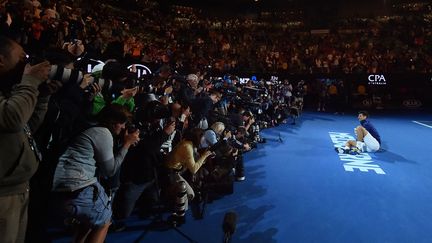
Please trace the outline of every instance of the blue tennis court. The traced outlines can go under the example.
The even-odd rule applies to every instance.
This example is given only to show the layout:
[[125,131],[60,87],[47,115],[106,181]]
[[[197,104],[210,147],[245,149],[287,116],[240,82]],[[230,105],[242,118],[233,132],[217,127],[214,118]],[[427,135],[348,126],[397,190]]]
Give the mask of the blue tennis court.
[[[225,212],[235,211],[238,215],[236,232],[233,237],[233,242],[405,242],[432,242],[431,222],[432,214],[432,157],[429,140],[432,136],[432,129],[412,121],[431,121],[430,115],[396,114],[376,115],[372,113],[370,119],[381,134],[383,150],[378,153],[347,157],[340,156],[333,150],[336,143],[345,137],[354,136],[353,128],[359,124],[355,114],[341,116],[314,112],[308,112],[303,114],[296,125],[284,125],[263,131],[263,135],[269,141],[246,155],[246,180],[235,184],[235,193],[207,205],[204,220],[194,220],[189,214],[186,223],[179,229],[198,242],[221,242],[223,234],[221,225]],[[107,238],[107,242],[133,242],[142,235],[141,242],[188,242],[182,236],[173,230],[163,231],[151,231],[143,234],[147,222],[133,217],[129,222],[127,231],[119,233],[110,233]],[[57,242],[68,241],[68,238],[59,238]]]

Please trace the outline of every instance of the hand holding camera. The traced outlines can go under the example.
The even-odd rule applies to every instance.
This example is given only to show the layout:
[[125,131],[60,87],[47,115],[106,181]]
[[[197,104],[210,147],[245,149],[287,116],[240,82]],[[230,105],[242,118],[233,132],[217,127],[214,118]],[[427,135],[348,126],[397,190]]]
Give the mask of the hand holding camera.
[[138,87],[136,87],[129,89],[124,89],[122,92],[121,90],[122,96],[124,99],[129,99],[135,96],[136,95],[138,91]]
[[223,135],[224,137],[224,138],[228,139],[232,137],[232,135],[231,131],[227,130],[225,130]]
[[164,93],[167,94],[167,95],[172,93],[173,91],[173,87],[172,86],[168,86],[164,89]]
[[184,122],[186,118],[190,117],[191,113],[190,107],[186,107],[188,108],[184,109],[181,115],[180,121],[181,120],[183,122]]
[[237,149],[233,149],[232,154],[230,154],[234,157],[238,156],[239,150]]
[[137,130],[131,133],[128,132],[128,130],[125,130],[124,139],[124,147],[128,149],[130,146],[135,145],[140,141],[140,140],[139,136],[140,132],[137,128]]
[[86,89],[87,88],[93,83],[94,79],[91,74],[85,74],[83,77],[83,79],[80,84],[80,88],[82,89]]
[[208,158],[210,156],[214,156],[215,154],[215,153],[209,150],[205,150],[202,156],[206,158]]
[[29,64],[26,65],[24,71],[24,75],[26,75],[36,78],[38,83],[36,83],[38,86],[44,82],[48,79],[51,67],[49,62],[47,61],[45,61],[43,62],[32,66]]
[[13,21],[11,16],[8,12],[7,15],[6,23],[9,27],[11,25]]
[[163,130],[164,130],[164,131],[167,135],[171,135],[175,130],[176,128],[176,124],[175,120],[171,120],[171,122],[170,120],[166,126],[165,126]]
[[47,97],[57,92],[63,85],[60,81],[54,80],[49,80],[46,82],[42,83],[39,87],[39,96],[42,97]]

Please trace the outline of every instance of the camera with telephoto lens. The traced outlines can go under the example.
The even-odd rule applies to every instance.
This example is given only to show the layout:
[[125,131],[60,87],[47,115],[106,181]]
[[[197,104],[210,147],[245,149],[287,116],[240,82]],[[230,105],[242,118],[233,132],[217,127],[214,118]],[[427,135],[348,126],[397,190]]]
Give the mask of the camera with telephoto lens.
[[51,65],[51,67],[49,75],[49,79],[52,80],[56,80],[60,81],[64,84],[71,83],[75,83],[80,84],[83,79],[83,73],[80,71],[72,69],[65,68],[61,66],[57,65]]
[[222,139],[220,140],[214,144],[209,147],[208,148],[209,151],[214,152],[215,152],[223,148],[228,145],[226,141]]
[[[63,84],[75,83],[80,84],[83,79],[83,74],[81,71],[73,69],[69,69],[59,65],[51,65],[48,78],[51,80],[55,80],[59,81]],[[43,62],[47,60],[45,59],[34,56],[30,56],[32,57],[28,57],[28,63],[32,66]]]

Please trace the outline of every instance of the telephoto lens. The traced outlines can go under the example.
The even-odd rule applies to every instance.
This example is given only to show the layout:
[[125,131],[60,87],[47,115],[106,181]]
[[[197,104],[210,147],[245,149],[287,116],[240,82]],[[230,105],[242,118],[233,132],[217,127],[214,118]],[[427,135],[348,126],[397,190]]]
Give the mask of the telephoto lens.
[[50,80],[55,80],[60,81],[64,84],[72,83],[76,83],[78,84],[82,81],[83,77],[83,73],[80,71],[72,69],[65,68],[61,66],[57,65],[52,65],[50,70],[49,77]]

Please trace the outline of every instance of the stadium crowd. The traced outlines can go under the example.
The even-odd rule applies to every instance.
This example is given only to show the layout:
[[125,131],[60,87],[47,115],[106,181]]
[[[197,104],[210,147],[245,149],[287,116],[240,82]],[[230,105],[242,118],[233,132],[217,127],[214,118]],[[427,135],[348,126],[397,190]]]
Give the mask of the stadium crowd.
[[[42,5],[37,1],[27,1],[26,8],[19,5],[2,9],[2,33],[7,29],[32,51],[41,51],[42,47],[55,46],[59,47],[76,39],[81,40],[87,54],[93,58],[113,57],[139,60],[150,65],[170,64],[176,70],[210,69],[214,72],[284,72],[294,74],[327,73],[372,73],[379,72],[384,73],[407,72],[430,73],[432,60],[430,46],[432,40],[431,17],[427,14],[432,6],[425,4],[420,8],[397,15],[384,17],[343,19],[329,27],[328,31],[318,34],[305,27],[301,20],[293,21],[289,18],[276,18],[264,15],[255,19],[237,17],[229,19],[221,19],[209,17],[194,9],[186,8],[161,9],[157,3],[149,1],[139,11],[126,11],[107,4],[83,4],[79,1],[55,1]],[[80,55],[83,51],[77,50],[76,55]]]
[[[307,88],[303,81],[277,80],[250,80],[243,84],[234,74],[213,79],[213,74],[248,72],[284,72],[292,74],[386,72],[431,72],[431,27],[416,19],[394,19],[384,22],[369,20],[348,24],[348,28],[331,30],[327,33],[315,34],[298,24],[294,29],[288,25],[248,19],[217,20],[205,17],[192,9],[187,9],[187,18],[183,12],[167,13],[161,10],[156,2],[148,1],[140,12],[121,10],[108,3],[77,1],[26,1],[1,1],[0,52],[0,203],[5,206],[0,209],[1,242],[50,242],[47,227],[57,219],[73,230],[76,242],[103,242],[110,227],[113,231],[124,229],[126,220],[136,209],[143,218],[167,211],[170,215],[167,221],[171,226],[185,223],[184,216],[190,204],[195,218],[202,218],[202,207],[209,201],[233,192],[233,180],[245,181],[243,154],[266,141],[260,135],[260,129],[295,120],[301,113]],[[151,74],[138,77],[134,68],[128,69],[126,63],[143,63],[157,71]],[[335,88],[343,91],[343,84],[335,84],[329,98],[337,103]],[[85,63],[91,59],[103,60],[89,71]],[[324,100],[328,88],[322,87]]]

